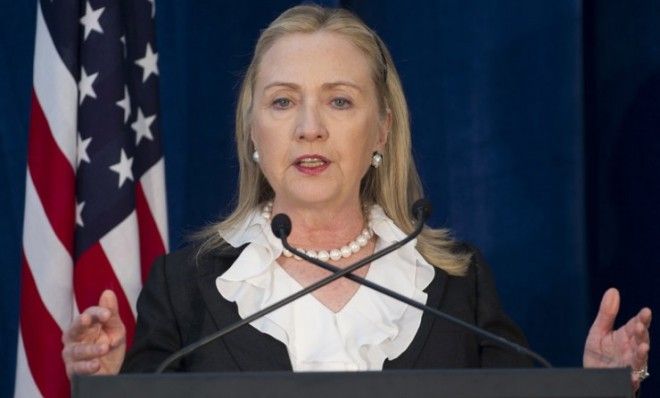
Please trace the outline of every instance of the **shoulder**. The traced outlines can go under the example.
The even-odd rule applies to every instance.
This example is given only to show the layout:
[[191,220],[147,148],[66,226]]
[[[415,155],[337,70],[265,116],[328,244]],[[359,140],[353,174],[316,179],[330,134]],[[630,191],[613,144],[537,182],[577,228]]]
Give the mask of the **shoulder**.
[[471,313],[474,313],[477,303],[479,284],[478,279],[480,275],[479,268],[483,267],[483,258],[479,250],[473,245],[467,242],[455,241],[451,246],[445,249],[449,251],[451,255],[463,256],[468,258],[467,265],[463,274],[459,275],[453,275],[438,267],[434,267],[435,277],[432,283],[429,287],[429,292],[437,291],[437,299],[442,301],[442,305],[451,308],[459,308],[466,313],[462,315],[469,318]]
[[241,253],[245,246],[235,248],[226,243],[218,247],[210,249],[205,249],[202,243],[192,243],[167,254],[163,256],[165,261],[177,263],[196,263],[196,265],[216,261],[223,261],[234,260]]
[[436,275],[430,289],[439,291],[438,296],[442,298],[443,304],[450,308],[462,309],[464,318],[469,318],[478,312],[479,307],[500,306],[493,274],[481,251],[472,243],[458,241],[449,249],[455,254],[468,257],[468,264],[463,275],[451,275],[439,268],[435,268]]
[[150,271],[150,279],[162,277],[167,280],[177,280],[181,282],[190,278],[211,273],[220,274],[228,269],[241,253],[245,246],[235,248],[227,244],[219,248],[215,248],[210,250],[204,250],[203,246],[197,243],[191,244],[159,257],[154,263]]
[[[450,278],[475,280],[481,278],[492,278],[490,267],[480,249],[472,243],[463,241],[453,241],[451,245],[447,250],[453,255],[467,258],[468,263],[464,275],[459,276],[447,275]],[[440,270],[439,271],[444,273],[444,271]]]

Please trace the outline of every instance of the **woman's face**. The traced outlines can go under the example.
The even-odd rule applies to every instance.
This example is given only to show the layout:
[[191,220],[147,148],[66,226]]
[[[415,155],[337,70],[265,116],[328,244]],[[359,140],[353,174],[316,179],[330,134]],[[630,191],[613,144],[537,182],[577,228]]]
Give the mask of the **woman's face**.
[[383,117],[379,111],[376,90],[367,58],[350,42],[338,33],[317,32],[312,34],[291,34],[278,39],[264,55],[258,68],[254,91],[251,119],[251,137],[260,157],[260,167],[273,189],[278,203],[285,206],[350,206],[359,203],[360,182],[370,166],[373,151],[382,151],[389,126],[389,114]]

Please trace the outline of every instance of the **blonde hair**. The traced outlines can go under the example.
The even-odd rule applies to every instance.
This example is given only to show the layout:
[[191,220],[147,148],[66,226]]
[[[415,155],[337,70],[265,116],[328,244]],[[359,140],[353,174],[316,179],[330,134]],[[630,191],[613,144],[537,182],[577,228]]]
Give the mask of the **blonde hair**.
[[[253,146],[250,136],[250,115],[256,78],[261,59],[277,40],[286,35],[296,33],[333,32],[345,37],[361,50],[370,62],[373,78],[377,91],[381,115],[391,112],[392,124],[384,150],[382,165],[378,168],[370,168],[361,183],[360,198],[364,205],[378,204],[402,231],[409,234],[415,228],[410,216],[412,202],[423,196],[423,189],[411,154],[411,137],[408,110],[401,83],[389,52],[379,37],[358,18],[347,10],[325,8],[314,5],[302,5],[288,9],[270,24],[261,34],[257,42],[253,58],[246,72],[240,89],[235,120],[235,135],[240,172],[237,202],[234,211],[222,221],[212,224],[195,236],[203,240],[200,253],[222,248],[227,245],[218,232],[230,229],[242,221],[261,203],[274,197],[273,191],[257,164],[252,159]],[[447,230],[425,227],[417,240],[417,249],[428,262],[452,275],[465,274],[471,255],[456,249],[456,243],[451,239]]]

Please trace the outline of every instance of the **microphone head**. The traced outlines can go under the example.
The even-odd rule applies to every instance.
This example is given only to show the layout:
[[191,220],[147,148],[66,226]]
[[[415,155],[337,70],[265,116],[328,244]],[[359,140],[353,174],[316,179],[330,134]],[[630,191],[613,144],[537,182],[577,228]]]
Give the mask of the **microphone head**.
[[271,223],[271,228],[274,235],[280,239],[288,237],[291,232],[292,226],[290,218],[284,213],[279,213],[272,218]]
[[419,198],[412,206],[412,211],[413,215],[416,219],[426,221],[430,216],[432,211],[432,207],[429,201],[423,198]]

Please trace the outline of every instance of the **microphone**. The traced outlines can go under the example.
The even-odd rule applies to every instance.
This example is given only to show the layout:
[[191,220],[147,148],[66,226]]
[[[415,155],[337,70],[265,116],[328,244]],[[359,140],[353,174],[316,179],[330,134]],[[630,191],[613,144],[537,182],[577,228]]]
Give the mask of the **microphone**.
[[[334,273],[334,276],[341,272],[346,278],[392,298],[460,326],[481,337],[494,342],[501,347],[512,350],[519,354],[530,357],[544,367],[551,369],[552,365],[547,360],[537,353],[521,345],[510,341],[505,338],[432,307],[428,306],[380,285],[353,274],[345,274],[343,269],[322,261],[317,258],[310,257],[305,253],[288,244],[287,238],[292,229],[291,222],[288,216],[284,214],[278,214],[272,219],[271,226],[274,234],[281,239],[284,247],[294,254],[309,262]],[[431,211],[430,203],[424,199],[420,199],[412,205],[413,212],[418,220],[426,221],[430,215]],[[379,252],[364,259],[358,263],[362,263],[365,259],[369,262],[381,257]]]
[[425,223],[430,216],[432,212],[432,207],[429,201],[423,198],[421,198],[413,203],[412,208],[412,212],[416,219],[423,219]]
[[[423,228],[425,222],[430,212],[426,210],[426,216],[424,209],[430,209],[429,206],[420,205],[416,206],[421,199],[416,202],[413,208],[416,213],[416,220],[415,227],[412,233],[408,235],[403,239],[343,269],[340,269],[329,276],[320,280],[309,286],[263,309],[258,311],[251,315],[224,328],[180,349],[165,359],[158,367],[155,372],[156,374],[161,373],[170,365],[181,358],[223,336],[296,300],[323,287],[340,278],[347,275],[377,259],[380,258],[401,247],[412,240],[420,234]],[[291,230],[291,222],[287,215],[279,214],[272,218],[271,226],[274,230],[277,226],[277,232],[273,231],[275,235],[285,232],[289,234]],[[306,255],[303,258],[309,259]]]

